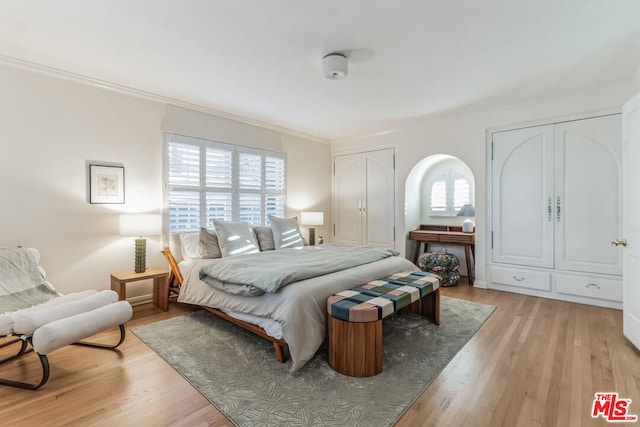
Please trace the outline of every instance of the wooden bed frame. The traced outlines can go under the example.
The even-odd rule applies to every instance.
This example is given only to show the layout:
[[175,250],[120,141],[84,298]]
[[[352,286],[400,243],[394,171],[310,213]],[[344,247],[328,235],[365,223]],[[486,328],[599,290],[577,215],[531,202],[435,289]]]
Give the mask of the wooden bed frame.
[[[218,309],[204,306],[200,307],[214,314],[263,338],[267,339],[273,343],[278,362],[283,363],[287,361],[289,356],[288,345],[286,341],[269,336],[264,329],[254,324],[237,319]],[[177,296],[179,293],[184,280],[177,263],[169,247],[165,247],[164,254],[171,268],[169,279],[169,294],[173,293]]]

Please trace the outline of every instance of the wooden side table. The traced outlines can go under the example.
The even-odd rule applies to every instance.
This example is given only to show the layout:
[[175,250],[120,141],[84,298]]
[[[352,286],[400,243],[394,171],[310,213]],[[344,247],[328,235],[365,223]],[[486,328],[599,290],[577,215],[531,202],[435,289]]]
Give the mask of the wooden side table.
[[421,246],[424,245],[424,252],[427,252],[429,243],[441,243],[459,245],[465,246],[464,247],[469,284],[473,286],[474,280],[474,273],[471,263],[471,254],[474,259],[474,268],[475,266],[475,233],[462,233],[462,227],[455,226],[433,225],[426,225],[422,224],[417,230],[410,231],[409,235],[409,239],[417,242],[415,246],[412,258],[412,262],[416,265],[420,252]]
[[159,268],[149,268],[144,272],[140,273],[136,273],[132,271],[120,272],[111,274],[111,289],[117,292],[119,296],[119,300],[126,300],[126,284],[142,280],[153,279],[153,304],[164,311],[168,311],[168,284],[169,271]]

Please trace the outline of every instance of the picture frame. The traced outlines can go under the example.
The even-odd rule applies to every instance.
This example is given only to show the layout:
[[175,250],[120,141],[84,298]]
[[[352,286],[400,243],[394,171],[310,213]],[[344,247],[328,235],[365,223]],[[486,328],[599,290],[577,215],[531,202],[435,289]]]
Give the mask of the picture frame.
[[107,166],[105,165],[89,164],[90,186],[90,204],[125,204],[124,166]]

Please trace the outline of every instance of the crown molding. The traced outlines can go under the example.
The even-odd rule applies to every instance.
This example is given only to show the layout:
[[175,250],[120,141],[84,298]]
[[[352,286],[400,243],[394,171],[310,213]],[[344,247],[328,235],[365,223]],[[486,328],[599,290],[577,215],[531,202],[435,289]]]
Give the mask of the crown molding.
[[184,108],[250,125],[267,129],[317,142],[330,143],[329,139],[291,129],[233,114],[189,102],[144,91],[130,87],[109,82],[39,64],[0,54],[0,64],[25,71],[32,72],[63,80],[69,81],[126,95],[151,101]]

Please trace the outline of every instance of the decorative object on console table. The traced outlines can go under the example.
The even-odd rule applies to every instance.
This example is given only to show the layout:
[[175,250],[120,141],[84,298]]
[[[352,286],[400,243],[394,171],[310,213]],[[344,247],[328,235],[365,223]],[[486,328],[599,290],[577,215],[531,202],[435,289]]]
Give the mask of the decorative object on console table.
[[457,216],[466,217],[462,224],[462,232],[469,233],[474,233],[474,226],[471,217],[475,217],[475,210],[472,204],[464,204],[460,210],[457,214]]
[[143,273],[146,269],[146,240],[143,236],[152,236],[161,234],[161,215],[157,214],[122,214],[119,219],[120,231],[120,236],[138,237],[135,241],[135,273]]
[[314,225],[324,225],[324,212],[301,212],[301,224],[310,226],[309,229],[309,245],[315,245],[315,229]]

